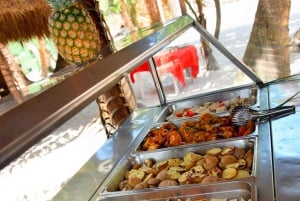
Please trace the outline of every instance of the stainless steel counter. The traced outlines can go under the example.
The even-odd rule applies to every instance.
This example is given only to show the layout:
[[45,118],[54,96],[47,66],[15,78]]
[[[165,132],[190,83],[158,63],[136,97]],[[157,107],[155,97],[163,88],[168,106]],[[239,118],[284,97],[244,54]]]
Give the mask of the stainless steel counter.
[[[271,122],[272,135],[271,137],[273,149],[274,169],[275,174],[274,177],[275,195],[277,201],[298,201],[300,197],[300,138],[299,140],[300,135],[299,127],[300,117],[299,110],[300,112],[300,102],[299,98],[295,98],[287,104],[296,105],[296,113],[283,118],[278,119]],[[270,86],[270,100],[271,108],[286,100],[292,96],[300,90],[300,83],[299,79],[294,81],[288,81],[276,84]]]

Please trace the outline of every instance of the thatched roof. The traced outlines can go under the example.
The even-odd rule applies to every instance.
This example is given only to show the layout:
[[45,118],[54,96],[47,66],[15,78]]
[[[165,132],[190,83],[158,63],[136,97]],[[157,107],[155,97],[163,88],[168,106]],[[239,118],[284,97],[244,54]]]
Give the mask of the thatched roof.
[[35,36],[40,37],[45,36],[49,36],[48,22],[48,18],[51,12],[51,8],[46,0],[0,0],[0,6],[1,4],[0,13],[0,43],[6,44],[9,41],[25,41]]

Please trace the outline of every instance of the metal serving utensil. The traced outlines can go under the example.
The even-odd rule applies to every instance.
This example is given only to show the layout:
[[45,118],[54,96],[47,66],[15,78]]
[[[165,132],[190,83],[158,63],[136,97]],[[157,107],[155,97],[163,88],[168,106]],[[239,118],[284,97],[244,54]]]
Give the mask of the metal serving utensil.
[[295,106],[283,106],[270,109],[266,110],[255,110],[248,107],[242,106],[236,106],[232,111],[232,123],[236,125],[244,125],[250,120],[262,120],[267,117],[274,118],[278,118],[282,117],[295,113]]

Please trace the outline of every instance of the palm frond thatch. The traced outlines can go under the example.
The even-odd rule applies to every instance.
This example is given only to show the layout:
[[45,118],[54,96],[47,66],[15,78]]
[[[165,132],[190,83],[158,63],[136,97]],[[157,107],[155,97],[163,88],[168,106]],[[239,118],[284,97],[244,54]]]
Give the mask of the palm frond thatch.
[[48,22],[48,18],[51,13],[51,8],[47,1],[45,0],[0,0],[1,9],[0,10],[0,43],[6,44],[10,41],[25,41],[35,36],[38,37],[49,36]]

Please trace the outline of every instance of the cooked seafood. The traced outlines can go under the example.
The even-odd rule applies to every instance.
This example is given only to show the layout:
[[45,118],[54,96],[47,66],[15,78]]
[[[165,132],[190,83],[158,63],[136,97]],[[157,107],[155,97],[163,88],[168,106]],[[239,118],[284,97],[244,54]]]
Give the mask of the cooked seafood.
[[231,122],[231,116],[219,116],[209,113],[207,113],[200,116],[198,120],[191,120],[185,121],[178,127],[174,124],[170,122],[164,124],[158,128],[153,128],[147,135],[137,150],[144,151],[152,150],[160,148],[177,146],[185,144],[193,144],[203,142],[211,141],[221,139],[226,139],[234,137],[244,136],[248,135],[254,131],[255,126],[255,122],[249,121],[246,125],[238,126],[234,126]]

